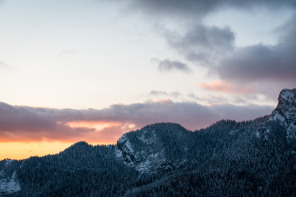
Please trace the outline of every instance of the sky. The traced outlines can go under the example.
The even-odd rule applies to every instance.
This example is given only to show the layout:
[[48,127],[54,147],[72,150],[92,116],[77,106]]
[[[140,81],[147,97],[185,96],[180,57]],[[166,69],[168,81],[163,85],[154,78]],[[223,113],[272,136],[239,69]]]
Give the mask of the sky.
[[206,127],[220,119],[248,120],[270,114],[276,105],[279,92],[284,88],[295,88],[296,80],[296,0],[252,0],[248,1],[218,0],[93,0],[0,0],[0,158],[24,159],[36,155],[54,154],[79,141],[86,141],[92,144],[113,144],[126,132],[157,122],[175,122],[192,131]]

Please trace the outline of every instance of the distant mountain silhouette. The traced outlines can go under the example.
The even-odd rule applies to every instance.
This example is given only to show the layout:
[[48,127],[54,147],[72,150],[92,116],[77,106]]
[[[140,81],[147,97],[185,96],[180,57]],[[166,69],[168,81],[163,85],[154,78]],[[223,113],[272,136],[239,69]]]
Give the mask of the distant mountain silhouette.
[[149,125],[139,130],[129,132],[125,134],[118,140],[116,145],[100,146],[89,145],[85,142],[78,142],[59,154],[42,157],[32,157],[22,161],[8,160],[0,161],[0,196],[296,196],[296,89],[291,90],[283,89],[279,96],[279,103],[271,115],[248,121],[237,122],[232,120],[222,120],[204,129],[190,131],[178,124],[172,123],[160,123]]

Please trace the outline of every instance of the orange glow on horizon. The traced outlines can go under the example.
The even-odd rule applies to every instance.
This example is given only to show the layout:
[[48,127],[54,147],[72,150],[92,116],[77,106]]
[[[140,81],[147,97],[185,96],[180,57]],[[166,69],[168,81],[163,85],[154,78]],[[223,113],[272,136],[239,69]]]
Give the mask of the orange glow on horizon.
[[92,128],[98,130],[98,131],[103,129],[111,127],[118,126],[122,123],[118,122],[110,122],[94,121],[75,121],[71,122],[67,122],[66,125],[73,128],[83,127],[86,128]]
[[50,154],[56,154],[65,149],[73,144],[74,143],[60,142],[1,142],[0,145],[0,160],[2,160],[6,158],[19,160],[28,158],[32,156],[44,156]]
[[[44,141],[40,142],[1,142],[0,145],[0,160],[6,159],[6,158],[18,160],[26,159],[33,156],[39,156],[39,157],[51,154],[57,154],[62,151],[63,151],[67,148],[76,143],[77,142],[69,142],[49,141]],[[94,145],[111,144],[115,144],[113,143],[90,143],[89,144]]]
[[51,136],[47,134],[47,136],[40,132],[40,136],[29,133],[23,132],[14,135],[8,135],[0,137],[0,161],[6,158],[19,160],[26,159],[33,156],[44,156],[50,154],[56,154],[64,150],[74,144],[80,141],[85,141],[92,145],[115,144],[122,134],[130,129],[137,127],[132,123],[111,122],[95,121],[76,121],[74,122],[60,123],[72,128],[86,128],[91,130],[81,133],[77,133],[73,132],[73,136],[70,132],[66,135],[61,135]]

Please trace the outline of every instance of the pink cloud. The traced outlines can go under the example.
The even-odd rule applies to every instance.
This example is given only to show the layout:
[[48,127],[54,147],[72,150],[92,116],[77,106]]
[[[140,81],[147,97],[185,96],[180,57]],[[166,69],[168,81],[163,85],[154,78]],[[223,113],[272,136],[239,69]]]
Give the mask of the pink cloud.
[[[141,103],[137,103],[126,105],[113,105],[107,108],[99,110],[93,109],[82,110],[68,109],[58,109],[27,107],[13,106],[0,102],[0,141],[20,142],[39,141],[57,141],[68,142],[87,141],[93,143],[115,143],[122,134],[129,131],[138,129],[146,125],[159,122],[173,122],[181,124],[188,129],[193,130],[206,127],[215,122],[224,118],[226,119],[245,120],[251,119],[268,114],[273,110],[268,106],[260,106],[256,105],[250,106],[221,105],[205,106],[201,105],[195,102],[174,102],[170,100]],[[244,111],[244,113],[239,112]]]
[[201,82],[197,85],[201,88],[205,90],[220,92],[222,92],[232,94],[248,94],[253,93],[253,89],[250,87],[245,87],[239,86],[241,87],[236,86],[225,81],[214,81],[212,82],[207,83],[205,82]]

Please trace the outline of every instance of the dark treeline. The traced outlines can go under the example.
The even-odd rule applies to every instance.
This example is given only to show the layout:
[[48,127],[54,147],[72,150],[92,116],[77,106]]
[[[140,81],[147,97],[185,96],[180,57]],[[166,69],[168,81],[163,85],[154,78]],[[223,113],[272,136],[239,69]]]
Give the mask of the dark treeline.
[[[0,168],[3,172],[1,177],[10,177],[15,171],[21,187],[20,191],[10,196],[296,196],[296,142],[288,137],[284,125],[277,121],[267,121],[268,117],[263,117],[252,121],[238,122],[227,120],[220,121],[207,128],[193,132],[188,131],[178,124],[168,123],[162,123],[151,125],[125,135],[125,142],[119,143],[117,147],[113,145],[105,146],[91,146],[84,142],[79,142],[57,155],[41,157],[35,157],[22,161],[11,161],[9,165],[5,167],[5,161],[0,161]],[[146,161],[149,155],[154,155],[158,153],[162,155],[151,165],[148,171],[141,172],[136,166]],[[123,146],[128,140],[134,151],[124,152]],[[117,149],[122,149],[123,153],[122,159],[115,155]],[[258,129],[264,122],[269,132]],[[133,159],[123,160],[128,156]]]

